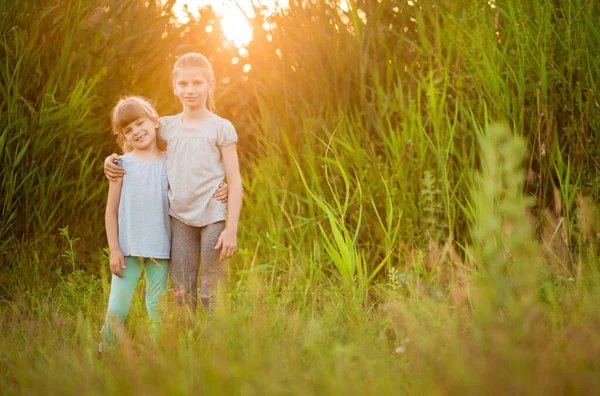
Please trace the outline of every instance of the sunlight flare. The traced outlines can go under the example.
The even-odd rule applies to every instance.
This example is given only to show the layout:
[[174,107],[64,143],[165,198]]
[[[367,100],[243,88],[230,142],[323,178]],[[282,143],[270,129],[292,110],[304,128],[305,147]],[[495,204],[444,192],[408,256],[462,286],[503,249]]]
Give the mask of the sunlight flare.
[[174,14],[177,20],[182,23],[188,23],[189,19],[186,9],[195,17],[199,17],[199,9],[210,5],[220,19],[220,24],[226,39],[231,42],[237,47],[242,47],[247,45],[253,40],[253,31],[248,19],[252,19],[256,17],[254,6],[261,8],[263,13],[272,13],[280,9],[288,6],[288,0],[279,1],[275,0],[178,0],[173,9]]

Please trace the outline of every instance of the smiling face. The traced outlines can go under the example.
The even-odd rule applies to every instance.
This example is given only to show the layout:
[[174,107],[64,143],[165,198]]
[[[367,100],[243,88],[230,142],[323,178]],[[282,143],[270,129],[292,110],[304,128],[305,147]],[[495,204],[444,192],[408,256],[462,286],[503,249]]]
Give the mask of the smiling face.
[[180,69],[174,74],[173,87],[175,95],[179,98],[184,106],[190,109],[206,108],[207,99],[214,89],[214,80],[207,78],[205,70],[199,67],[185,67]]
[[154,148],[153,146],[156,146],[157,130],[159,126],[158,121],[146,116],[138,118],[124,127],[121,132],[126,143],[135,150],[142,151]]

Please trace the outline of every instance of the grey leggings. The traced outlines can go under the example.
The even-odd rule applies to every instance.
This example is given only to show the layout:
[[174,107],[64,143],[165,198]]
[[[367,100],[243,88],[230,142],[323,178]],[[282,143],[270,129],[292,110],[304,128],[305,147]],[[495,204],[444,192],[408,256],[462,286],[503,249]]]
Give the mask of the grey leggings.
[[210,224],[203,227],[197,227],[189,226],[171,216],[172,242],[170,272],[174,289],[175,301],[178,306],[192,308],[195,313],[197,305],[197,281],[200,264],[202,266],[201,277],[201,287],[200,292],[204,309],[210,312],[214,310],[216,299],[216,294],[224,278],[225,261],[219,262],[220,249],[214,249],[220,235],[225,228],[225,221]]

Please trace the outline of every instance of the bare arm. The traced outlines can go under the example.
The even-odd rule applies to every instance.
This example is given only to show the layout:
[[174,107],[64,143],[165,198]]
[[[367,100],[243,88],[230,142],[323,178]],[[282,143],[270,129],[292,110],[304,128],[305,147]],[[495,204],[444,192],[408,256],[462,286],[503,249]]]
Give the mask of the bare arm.
[[[114,182],[119,179],[121,179],[126,172],[123,168],[113,162],[121,158],[121,156],[114,153],[104,159],[104,167],[103,167],[105,175],[109,181]],[[227,183],[221,183],[213,196],[218,200],[224,203],[228,202],[228,187]]]
[[105,226],[108,242],[110,254],[110,268],[112,273],[122,278],[121,268],[125,268],[124,258],[120,249],[118,234],[118,211],[123,180],[122,178],[118,178],[117,181],[113,181],[109,182],[109,187],[107,203],[105,214]]
[[216,248],[222,247],[220,260],[223,260],[233,255],[237,249],[237,234],[239,217],[242,203],[242,185],[239,167],[239,162],[237,153],[236,144],[234,143],[228,145],[221,150],[225,172],[229,187],[229,198],[228,202],[226,227],[219,239]]

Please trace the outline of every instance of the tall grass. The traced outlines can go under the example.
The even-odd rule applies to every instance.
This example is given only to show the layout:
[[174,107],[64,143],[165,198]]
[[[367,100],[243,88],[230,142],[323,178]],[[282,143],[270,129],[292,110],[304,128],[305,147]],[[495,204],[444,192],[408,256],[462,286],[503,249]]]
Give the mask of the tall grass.
[[[5,275],[0,282],[1,301],[0,384],[8,393],[87,392],[298,394],[347,393],[595,393],[599,388],[598,339],[600,275],[597,256],[598,214],[598,89],[600,41],[597,4],[585,0],[406,2],[354,0],[345,8],[333,1],[291,2],[287,10],[252,20],[256,33],[245,58],[226,44],[210,10],[204,10],[201,19],[181,26],[170,22],[172,2],[66,1],[1,3],[0,166],[2,212],[0,256]],[[238,129],[246,195],[240,230],[240,253],[229,263],[227,289],[219,314],[184,325],[172,314],[166,321],[161,341],[153,346],[146,332],[143,298],[135,298],[128,326],[132,346],[100,360],[94,354],[109,289],[102,225],[105,185],[101,170],[102,158],[114,148],[108,132],[108,110],[121,94],[143,94],[155,101],[162,115],[178,111],[170,91],[169,72],[175,56],[190,49],[211,54],[217,75],[217,105],[220,114],[232,119]],[[269,32],[261,28],[265,18],[271,23]],[[241,71],[244,63],[253,65],[248,74]]]

